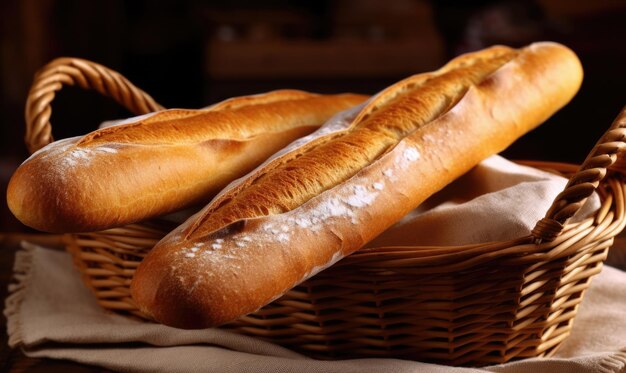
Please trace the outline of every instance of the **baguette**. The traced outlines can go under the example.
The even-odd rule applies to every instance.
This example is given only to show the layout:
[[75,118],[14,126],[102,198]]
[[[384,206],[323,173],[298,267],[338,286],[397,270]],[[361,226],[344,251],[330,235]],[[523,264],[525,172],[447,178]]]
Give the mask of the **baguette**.
[[289,289],[363,246],[431,195],[487,157],[504,149],[520,136],[545,120],[574,96],[582,81],[582,69],[576,55],[564,46],[548,42],[534,44],[519,50],[498,46],[456,58],[437,71],[413,76],[384,90],[363,106],[337,117],[304,143],[287,149],[238,182],[231,185],[207,206],[159,242],[138,267],[131,285],[131,293],[140,310],[162,323],[179,328],[199,328],[219,325],[256,310],[285,293]]
[[47,146],[34,154],[20,166],[10,180],[7,196],[9,208],[18,219],[30,227],[49,232],[80,232],[100,230],[132,223],[209,201],[216,193],[234,179],[248,172],[272,154],[297,138],[312,132],[337,112],[365,101],[366,96],[350,94],[336,95],[321,95],[293,90],[282,90],[259,95],[231,99],[202,110],[167,110],[130,119],[114,126],[101,129],[84,136],[58,141]]

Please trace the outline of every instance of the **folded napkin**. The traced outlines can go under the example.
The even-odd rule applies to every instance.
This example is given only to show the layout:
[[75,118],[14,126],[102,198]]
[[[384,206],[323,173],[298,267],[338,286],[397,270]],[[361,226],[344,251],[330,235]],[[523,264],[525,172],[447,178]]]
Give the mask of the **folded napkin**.
[[[555,198],[564,188],[567,183],[565,178],[533,168],[517,164],[497,155],[486,159],[466,174],[430,198],[408,214],[399,222],[372,241],[367,246],[372,247],[414,245],[427,246],[451,246],[498,241],[506,241],[528,235],[540,219],[544,217]],[[572,218],[572,222],[585,218],[598,209],[600,205],[599,197],[594,193],[579,212]]]
[[[16,254],[15,279],[5,305],[10,346],[22,348],[27,356],[67,359],[126,372],[298,372],[477,372],[481,371],[502,372],[613,372],[626,371],[626,273],[607,266],[594,280],[579,311],[571,337],[564,343],[553,359],[532,359],[482,368],[457,368],[396,359],[358,359],[338,361],[322,361],[311,359],[282,347],[220,329],[180,330],[160,325],[136,321],[106,312],[98,305],[95,298],[83,284],[68,254],[24,243],[21,251]],[[496,156],[484,162],[469,174],[427,202],[428,210],[420,208],[377,240],[395,244],[407,244],[406,236],[412,244],[454,244],[512,238],[528,234],[532,227],[545,213],[554,197],[562,190],[565,180],[546,173],[514,165]],[[588,213],[599,205],[595,196],[586,208]],[[395,241],[400,234],[406,237],[401,241]]]

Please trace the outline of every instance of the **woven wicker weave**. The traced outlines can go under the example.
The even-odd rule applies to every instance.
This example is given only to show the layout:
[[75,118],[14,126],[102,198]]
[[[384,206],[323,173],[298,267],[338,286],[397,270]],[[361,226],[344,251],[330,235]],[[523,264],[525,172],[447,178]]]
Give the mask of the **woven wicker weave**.
[[[390,247],[361,250],[295,288],[281,298],[257,312],[225,326],[237,332],[262,338],[318,358],[377,357],[398,357],[463,365],[480,365],[506,362],[514,358],[550,356],[569,334],[579,305],[592,277],[599,273],[613,239],[624,227],[626,191],[621,164],[615,164],[625,144],[626,111],[623,111],[580,168],[569,164],[536,162],[529,165],[566,175],[570,180],[564,191],[557,197],[548,213],[528,236],[510,241],[451,247]],[[143,319],[130,297],[129,286],[134,270],[151,247],[172,228],[171,223],[152,221],[94,233],[66,235],[67,248],[86,282],[104,308]],[[78,59],[59,59],[48,65],[37,75],[29,96],[26,110],[27,144],[31,152],[50,142],[50,103],[62,84],[77,84],[112,97],[134,113],[141,114],[162,108],[151,98],[116,73],[100,65]],[[566,223],[595,189],[603,202],[595,216],[574,224]]]

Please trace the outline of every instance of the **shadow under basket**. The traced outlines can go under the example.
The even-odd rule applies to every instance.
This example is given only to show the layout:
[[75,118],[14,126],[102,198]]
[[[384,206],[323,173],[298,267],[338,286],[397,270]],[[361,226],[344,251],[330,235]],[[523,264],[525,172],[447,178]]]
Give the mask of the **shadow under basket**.
[[[239,333],[261,338],[316,358],[337,359],[360,357],[385,357],[404,358],[455,365],[483,365],[506,362],[518,358],[550,356],[569,335],[579,305],[592,277],[600,272],[614,238],[624,227],[625,184],[619,154],[626,145],[626,115],[623,111],[581,166],[544,162],[525,162],[531,166],[561,174],[571,179],[565,189],[556,199],[547,214],[529,235],[515,240],[453,247],[385,247],[360,250],[291,290],[287,294],[256,312],[223,327]],[[131,300],[129,288],[133,274],[142,259],[159,240],[174,227],[171,223],[155,220],[99,232],[66,235],[67,248],[84,280],[105,309],[147,321]],[[62,84],[77,84],[110,96],[137,114],[161,109],[150,97],[116,73],[92,62],[75,59],[59,59],[44,67],[37,75],[27,102],[27,144],[31,152],[50,142],[50,103]],[[566,223],[594,191],[601,197],[601,208],[591,217],[575,223]]]

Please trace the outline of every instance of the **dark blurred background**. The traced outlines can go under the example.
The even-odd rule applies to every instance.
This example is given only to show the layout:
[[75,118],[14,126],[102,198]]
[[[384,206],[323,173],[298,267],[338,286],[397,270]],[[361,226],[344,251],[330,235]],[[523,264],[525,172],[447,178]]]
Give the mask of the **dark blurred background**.
[[[567,0],[507,1],[340,0],[330,1],[243,0],[227,1],[133,1],[23,0],[0,2],[1,57],[0,62],[0,192],[5,195],[7,182],[12,172],[28,156],[23,143],[24,130],[23,107],[34,72],[56,56],[73,56],[93,60],[120,72],[166,107],[198,108],[231,96],[254,93],[280,88],[296,88],[321,92],[351,91],[371,94],[400,79],[415,73],[435,69],[453,56],[499,43],[518,47],[539,40],[559,41],[571,47],[582,60],[586,75],[582,90],[570,105],[505,152],[508,158],[580,162],[626,101],[626,50],[623,46],[626,39],[626,0],[571,1]],[[126,117],[131,115],[109,100],[76,88],[64,88],[53,101],[53,135],[58,139],[92,131],[102,120]],[[0,205],[0,231],[18,231],[24,229],[9,213],[3,201]]]

